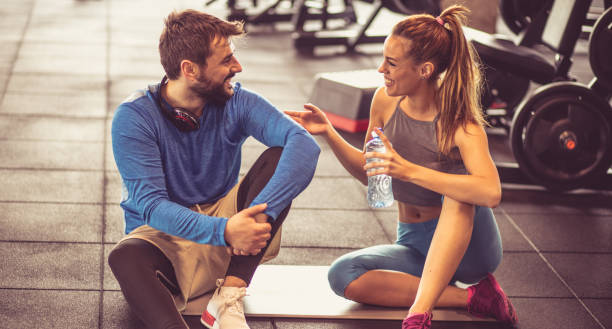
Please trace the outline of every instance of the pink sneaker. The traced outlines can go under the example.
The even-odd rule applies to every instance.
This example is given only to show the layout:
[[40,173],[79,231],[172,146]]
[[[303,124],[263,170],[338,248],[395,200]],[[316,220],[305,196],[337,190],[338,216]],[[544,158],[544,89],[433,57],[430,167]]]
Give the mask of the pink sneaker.
[[403,320],[402,325],[402,329],[430,329],[432,324],[431,322],[433,317],[431,313],[416,313],[409,315]]
[[492,317],[505,324],[513,325],[517,323],[518,319],[514,307],[492,274],[489,274],[477,284],[468,288],[468,304],[467,309],[469,313],[479,317]]

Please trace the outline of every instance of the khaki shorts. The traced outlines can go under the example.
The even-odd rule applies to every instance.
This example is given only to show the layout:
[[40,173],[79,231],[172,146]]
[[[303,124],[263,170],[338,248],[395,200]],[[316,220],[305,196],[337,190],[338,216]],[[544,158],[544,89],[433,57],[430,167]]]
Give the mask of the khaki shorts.
[[[230,261],[231,255],[230,247],[201,244],[162,232],[147,225],[143,225],[135,229],[122,239],[119,243],[124,240],[136,238],[147,241],[159,248],[173,265],[180,290],[180,295],[173,295],[178,312],[188,315],[199,315],[205,308],[216,286],[216,280],[224,277]],[[237,213],[237,192],[241,182],[229,191],[226,196],[214,203],[195,205],[189,209],[205,215],[228,218]],[[263,263],[277,256],[280,248],[281,227],[273,238],[262,260]]]

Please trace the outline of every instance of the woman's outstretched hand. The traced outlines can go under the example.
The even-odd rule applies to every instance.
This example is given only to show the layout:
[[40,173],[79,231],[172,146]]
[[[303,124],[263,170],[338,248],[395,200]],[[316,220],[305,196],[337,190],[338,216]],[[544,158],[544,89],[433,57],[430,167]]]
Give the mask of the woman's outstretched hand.
[[325,115],[320,109],[315,106],[311,104],[305,104],[304,107],[305,111],[284,111],[284,113],[291,117],[295,121],[307,130],[310,134],[315,135],[326,133],[329,128],[331,124]]
[[[409,181],[409,172],[413,164],[400,156],[393,148],[390,141],[388,139],[379,128],[376,128],[375,132],[380,138],[386,149],[386,153],[370,152],[366,152],[364,155],[366,159],[366,163],[363,167],[366,171],[367,176],[372,176],[380,174],[386,174],[394,178],[406,181]],[[371,158],[378,158],[379,161],[367,163],[367,159]]]

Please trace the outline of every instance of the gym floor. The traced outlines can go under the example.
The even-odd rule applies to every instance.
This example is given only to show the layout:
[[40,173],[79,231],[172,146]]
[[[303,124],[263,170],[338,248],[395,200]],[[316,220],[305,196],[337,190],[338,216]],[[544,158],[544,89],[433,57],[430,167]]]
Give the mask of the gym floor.
[[[61,0],[3,0],[0,4],[0,188],[0,328],[144,328],[141,322],[132,315],[105,261],[109,251],[124,233],[119,203],[121,183],[111,154],[109,131],[115,107],[134,90],[159,81],[162,75],[157,52],[157,42],[163,19],[172,8],[204,8],[202,0],[111,0],[89,1]],[[612,192],[583,189],[556,195],[536,185],[503,184],[503,200],[495,210],[504,243],[504,260],[495,274],[517,308],[521,328],[612,328]],[[345,172],[325,142],[319,138],[322,152],[315,177],[310,186],[296,199],[284,228],[281,254],[270,264],[287,265],[328,265],[338,256],[355,249],[395,241],[395,210],[372,211],[365,203],[365,188]],[[322,49],[311,56],[297,54],[291,44],[290,30],[281,26],[249,27],[249,37],[239,43],[237,55],[245,70],[235,80],[265,96],[281,109],[300,109],[310,96],[316,73],[376,68],[381,58],[381,45],[361,46],[355,54],[340,54],[337,48]],[[248,319],[252,328],[400,328],[400,321],[318,320],[283,318]],[[582,83],[591,79],[585,39],[577,45],[572,72]],[[490,130],[490,144],[495,161],[513,161],[504,131]],[[251,140],[245,144],[242,174],[264,148]],[[205,10],[223,17],[228,13],[223,0],[216,1]],[[481,324],[433,322],[436,328],[472,328]],[[360,147],[363,134],[344,134],[348,140]],[[197,317],[188,319],[198,329]],[[399,17],[388,13],[391,22]]]

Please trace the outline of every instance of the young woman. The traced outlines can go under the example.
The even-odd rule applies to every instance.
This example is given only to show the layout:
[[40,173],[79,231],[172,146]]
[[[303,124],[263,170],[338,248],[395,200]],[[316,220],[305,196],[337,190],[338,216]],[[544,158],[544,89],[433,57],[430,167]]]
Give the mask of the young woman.
[[[478,316],[489,316],[508,324],[516,324],[517,318],[513,306],[491,274],[499,265],[502,255],[501,241],[497,225],[491,209],[500,203],[501,189],[498,174],[489,152],[482,113],[479,102],[480,73],[476,54],[463,36],[462,25],[468,10],[462,6],[451,6],[438,17],[429,15],[412,15],[397,23],[384,44],[384,60],[377,70],[384,75],[385,86],[378,89],[373,98],[366,141],[375,131],[387,147],[387,153],[365,153],[347,143],[334,129],[322,111],[310,104],[305,105],[306,111],[286,111],[289,115],[311,133],[324,136],[343,166],[356,178],[367,185],[367,176],[385,174],[392,176],[393,193],[399,208],[398,236],[395,244],[370,247],[344,255],[333,263],[329,272],[330,285],[338,295],[363,303],[387,306],[410,306],[403,328],[430,328],[433,307],[461,307]],[[466,290],[453,285],[457,281],[473,285]],[[366,158],[381,158],[382,162],[366,164]]]

